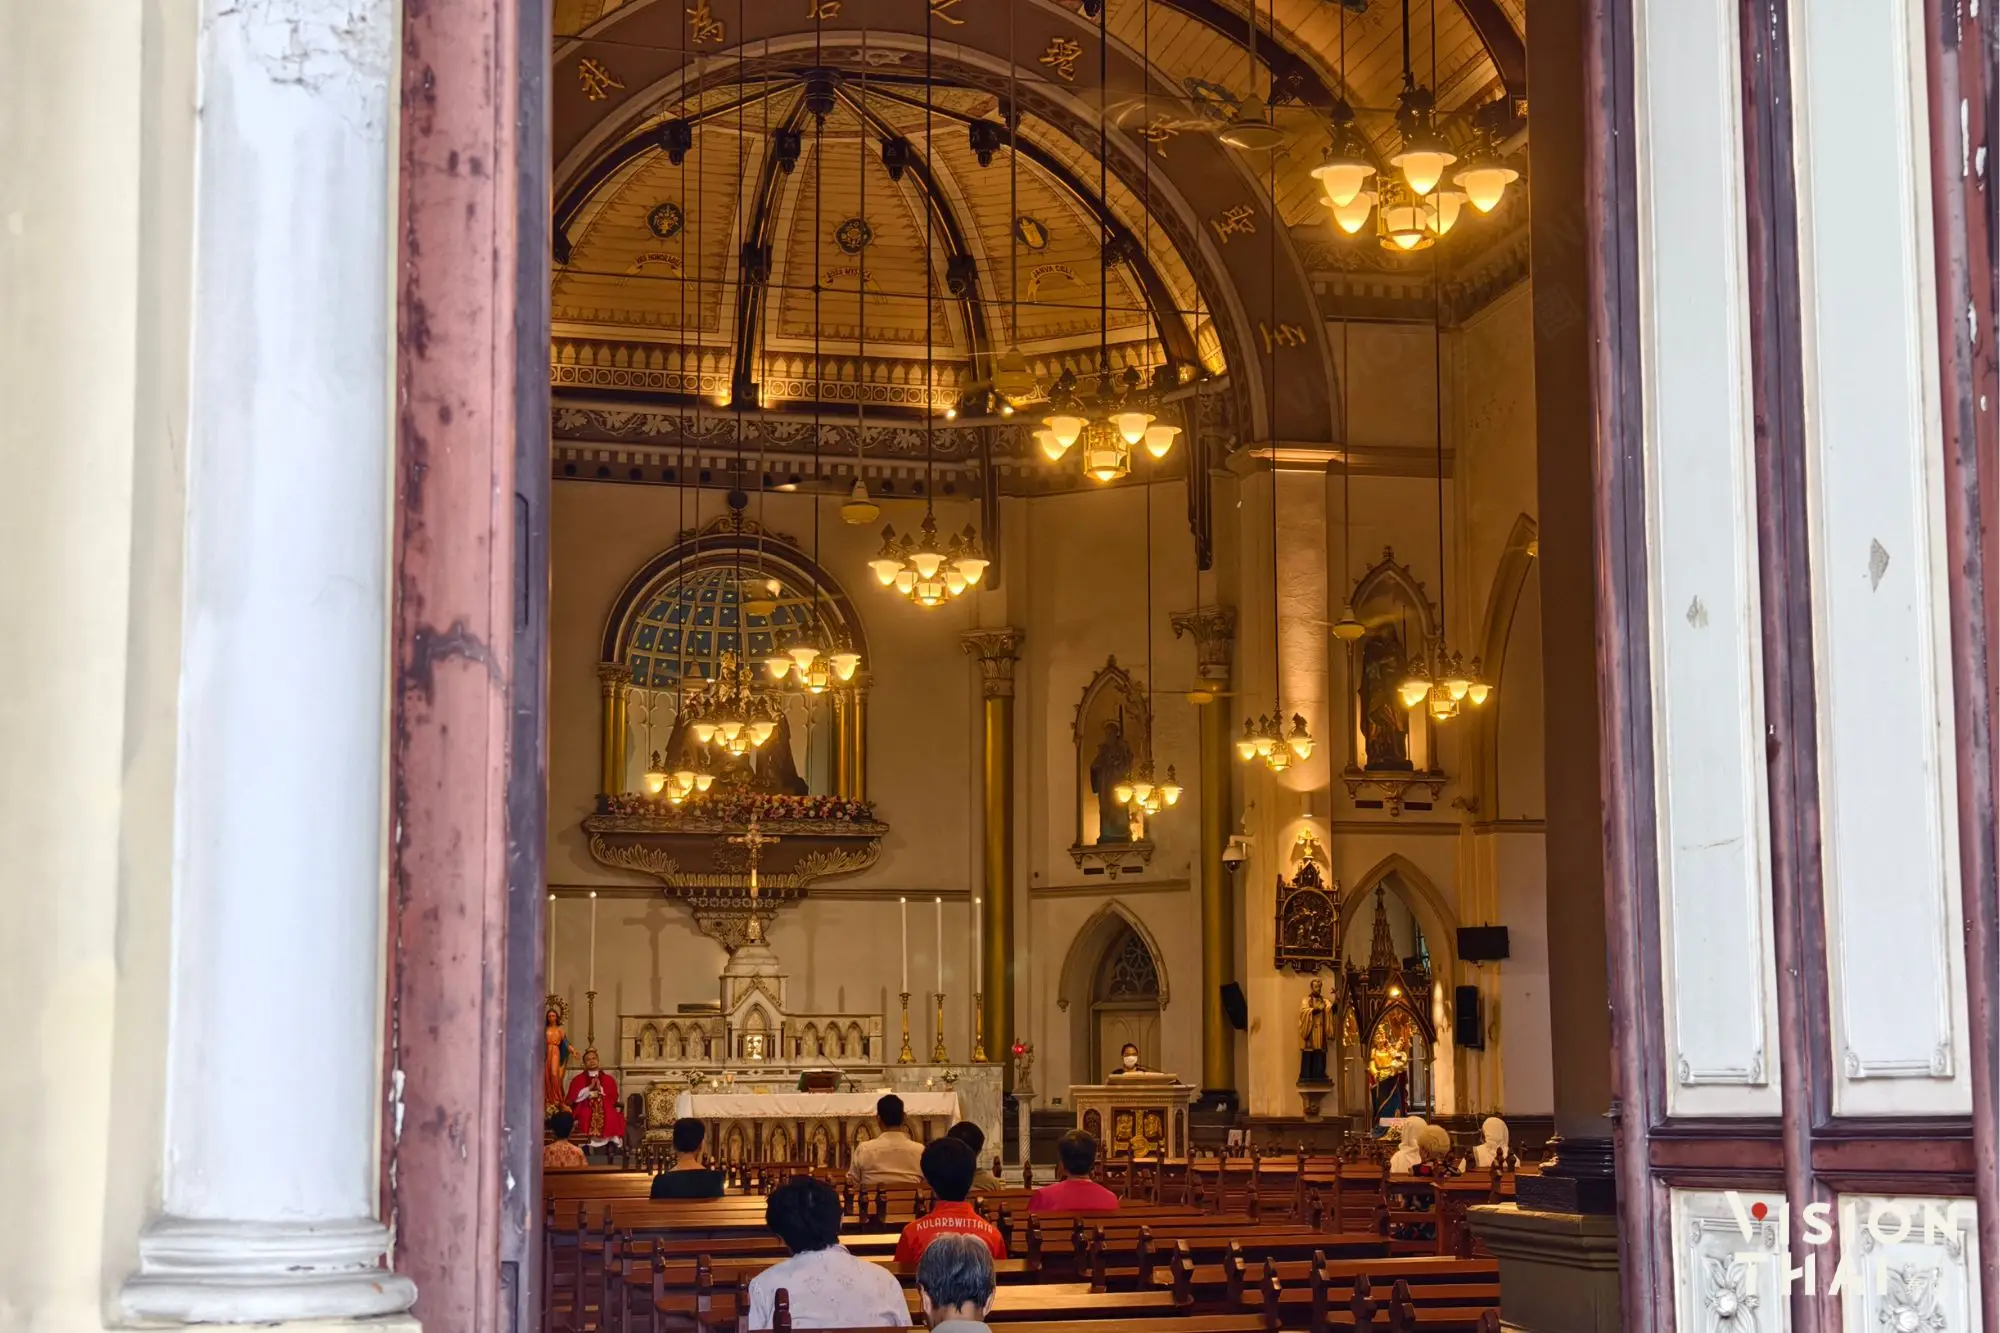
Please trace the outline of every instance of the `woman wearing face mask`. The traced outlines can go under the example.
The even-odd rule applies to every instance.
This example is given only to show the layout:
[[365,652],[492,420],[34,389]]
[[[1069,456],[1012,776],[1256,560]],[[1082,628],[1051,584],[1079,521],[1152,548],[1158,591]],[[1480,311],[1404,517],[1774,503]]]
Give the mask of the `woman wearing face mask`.
[[1119,1067],[1110,1072],[1114,1075],[1142,1072],[1148,1072],[1140,1061],[1138,1048],[1133,1043],[1126,1043],[1121,1050]]

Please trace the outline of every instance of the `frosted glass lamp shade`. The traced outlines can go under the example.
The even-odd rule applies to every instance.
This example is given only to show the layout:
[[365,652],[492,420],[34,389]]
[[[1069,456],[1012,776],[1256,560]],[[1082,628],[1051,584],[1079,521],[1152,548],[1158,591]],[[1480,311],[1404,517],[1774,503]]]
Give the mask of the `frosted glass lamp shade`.
[[1328,206],[1337,210],[1353,201],[1375,169],[1371,164],[1349,157],[1337,157],[1322,164],[1310,173],[1320,182]]
[[1346,204],[1333,207],[1333,211],[1336,223],[1345,234],[1352,235],[1358,234],[1366,224],[1377,202],[1377,195],[1371,191],[1362,191]]

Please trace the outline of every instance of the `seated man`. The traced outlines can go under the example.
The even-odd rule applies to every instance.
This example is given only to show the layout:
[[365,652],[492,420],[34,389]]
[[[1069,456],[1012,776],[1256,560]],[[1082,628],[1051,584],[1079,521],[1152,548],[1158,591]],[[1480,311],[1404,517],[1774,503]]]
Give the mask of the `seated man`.
[[723,1172],[706,1168],[699,1155],[705,1136],[705,1126],[699,1119],[682,1118],[675,1121],[672,1131],[672,1140],[676,1155],[675,1163],[654,1177],[650,1190],[651,1199],[675,1199],[706,1200],[720,1198],[724,1188]]
[[793,1256],[756,1275],[749,1284],[750,1305],[748,1328],[763,1331],[773,1327],[776,1291],[787,1291],[792,1324],[795,1329],[836,1328],[907,1328],[910,1323],[908,1304],[899,1280],[887,1269],[854,1256],[839,1241],[841,1206],[832,1186],[811,1177],[799,1176],[774,1189],[767,1202],[766,1223],[783,1241]]
[[851,1182],[862,1188],[892,1185],[914,1185],[922,1183],[921,1159],[923,1147],[911,1138],[905,1127],[905,1108],[901,1098],[891,1092],[878,1099],[876,1113],[881,1132],[854,1148],[848,1175]]
[[983,1130],[975,1123],[968,1121],[960,1121],[951,1126],[947,1132],[949,1136],[965,1143],[974,1152],[975,1170],[972,1185],[974,1191],[1005,1189],[1005,1183],[987,1169],[981,1157],[985,1142]]
[[580,1168],[589,1165],[582,1149],[570,1140],[575,1127],[574,1116],[566,1111],[559,1111],[548,1118],[547,1126],[553,1137],[544,1147],[543,1164],[545,1168]]
[[904,1225],[894,1256],[898,1264],[911,1264],[920,1259],[932,1243],[948,1235],[960,1234],[973,1236],[985,1244],[994,1258],[1006,1258],[1006,1244],[997,1227],[979,1215],[966,1198],[972,1186],[976,1163],[971,1149],[959,1138],[948,1135],[924,1147],[921,1159],[922,1173],[937,1198],[930,1211]]
[[1113,1211],[1119,1207],[1119,1197],[1089,1177],[1097,1152],[1097,1143],[1091,1135],[1079,1129],[1073,1129],[1064,1134],[1058,1145],[1058,1157],[1062,1178],[1055,1183],[1037,1189],[1031,1197],[1030,1208],[1031,1213]]
[[923,1313],[933,1333],[989,1333],[985,1320],[995,1296],[995,1277],[991,1254],[971,1236],[941,1236],[926,1250],[915,1277]]

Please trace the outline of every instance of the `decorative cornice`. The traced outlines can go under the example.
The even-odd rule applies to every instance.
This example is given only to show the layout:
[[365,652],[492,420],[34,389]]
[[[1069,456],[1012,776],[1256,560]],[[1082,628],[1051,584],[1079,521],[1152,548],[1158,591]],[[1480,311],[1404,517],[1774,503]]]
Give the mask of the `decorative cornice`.
[[1018,650],[1025,637],[1025,631],[1005,627],[964,631],[961,636],[961,651],[978,658],[983,698],[1011,698],[1014,694],[1014,664],[1018,658]]
[[1225,686],[1230,679],[1237,620],[1235,608],[1226,606],[1212,606],[1173,614],[1169,621],[1176,637],[1193,636],[1197,648],[1198,674],[1206,682]]

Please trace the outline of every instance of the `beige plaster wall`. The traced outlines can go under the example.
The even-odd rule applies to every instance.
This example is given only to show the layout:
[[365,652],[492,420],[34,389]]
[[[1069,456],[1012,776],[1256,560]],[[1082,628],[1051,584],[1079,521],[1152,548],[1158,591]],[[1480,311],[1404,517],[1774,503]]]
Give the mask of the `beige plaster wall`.
[[8,483],[0,489],[0,708],[0,899],[0,1001],[11,1016],[12,1053],[0,1068],[0,1092],[16,1107],[61,1105],[60,1124],[9,1136],[0,1149],[0,1195],[13,1203],[0,1218],[0,1326],[79,1331],[105,1327],[114,1291],[135,1265],[137,1234],[159,1199],[179,602],[195,23],[190,4],[87,0],[74,6],[10,11],[0,68],[0,399],[8,404],[0,451]]

